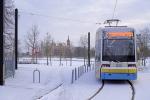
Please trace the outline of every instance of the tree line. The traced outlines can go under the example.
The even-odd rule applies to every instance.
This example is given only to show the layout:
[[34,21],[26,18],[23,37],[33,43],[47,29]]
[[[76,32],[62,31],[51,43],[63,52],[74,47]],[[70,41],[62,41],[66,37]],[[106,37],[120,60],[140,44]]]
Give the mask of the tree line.
[[[56,43],[49,32],[46,33],[46,35],[43,40],[41,40],[39,39],[39,35],[40,33],[37,25],[33,25],[31,29],[29,30],[27,35],[26,38],[26,42],[25,40],[27,51],[28,51],[24,56],[31,56],[33,58],[37,59],[37,57],[46,57],[51,59],[51,57],[71,58],[74,57],[84,57],[86,60],[87,56],[87,51],[88,39],[86,34],[81,35],[79,41],[79,46],[77,47],[75,47],[72,43],[70,39],[68,44],[68,41],[66,37],[66,41],[62,42],[58,42]],[[136,30],[137,44],[137,58],[140,59],[145,59],[150,56],[150,28],[147,27],[140,30]],[[94,57],[95,49],[93,48],[91,48],[91,56]],[[19,56],[23,56],[23,54],[22,55]]]
[[150,27],[146,27],[138,31],[136,37],[137,35],[137,58],[138,60],[142,60],[142,64],[145,65],[146,64],[145,59],[146,61],[146,58],[150,57]]
[[[33,25],[29,31],[28,31],[26,36],[25,41],[27,52],[25,53],[21,53],[20,51],[19,56],[22,57],[31,57],[34,62],[37,63],[37,58],[41,58],[42,57],[47,58],[47,64],[51,63],[51,58],[54,57],[60,58],[60,62],[62,59],[63,58],[68,58],[72,59],[74,57],[78,57],[82,58],[87,59],[87,48],[88,40],[87,35],[81,35],[79,41],[79,45],[81,45],[77,47],[72,44],[71,39],[70,40],[68,36],[68,40],[66,37],[66,41],[62,42],[55,42],[53,38],[49,32],[47,32],[43,39],[39,38],[40,33],[39,29],[37,25]],[[91,57],[95,57],[94,56],[95,51],[94,48],[91,48]]]

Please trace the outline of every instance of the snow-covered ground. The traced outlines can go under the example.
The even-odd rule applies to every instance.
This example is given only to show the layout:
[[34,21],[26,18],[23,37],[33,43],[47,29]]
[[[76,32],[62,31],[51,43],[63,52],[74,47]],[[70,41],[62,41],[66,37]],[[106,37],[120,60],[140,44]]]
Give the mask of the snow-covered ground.
[[[63,62],[63,66],[59,66],[59,61],[52,62],[52,66],[48,66],[45,64],[19,64],[18,70],[16,70],[16,74],[15,74],[14,78],[12,77],[5,80],[5,84],[4,86],[0,86],[0,100],[86,100],[96,92],[102,84],[101,81],[95,79],[94,70],[88,72],[84,74],[76,81],[72,84],[71,83],[71,77],[72,69],[79,66],[83,65],[83,61],[73,61],[72,66],[69,66],[69,61],[67,66],[65,61],[61,61]],[[102,90],[93,100],[131,100],[132,92],[130,86],[127,82],[123,81],[106,81],[103,89]],[[144,70],[138,72],[138,80],[134,81],[133,81],[136,93],[135,96],[135,100],[150,100],[150,94],[149,96],[150,90],[150,76],[149,63],[147,63],[147,67],[144,67]],[[37,82],[33,83],[33,71],[36,69],[40,70],[41,77],[41,81],[39,84],[38,81],[37,72],[36,75],[36,81]]]

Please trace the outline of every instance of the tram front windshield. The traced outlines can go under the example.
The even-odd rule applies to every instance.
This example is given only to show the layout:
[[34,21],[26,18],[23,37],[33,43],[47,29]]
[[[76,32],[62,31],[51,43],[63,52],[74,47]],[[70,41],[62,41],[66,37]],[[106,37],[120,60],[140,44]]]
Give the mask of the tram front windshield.
[[113,38],[115,39],[104,39],[103,42],[103,50],[102,59],[103,61],[107,61],[122,62],[134,62],[135,60],[135,51],[134,40],[131,38],[115,38],[117,39]]

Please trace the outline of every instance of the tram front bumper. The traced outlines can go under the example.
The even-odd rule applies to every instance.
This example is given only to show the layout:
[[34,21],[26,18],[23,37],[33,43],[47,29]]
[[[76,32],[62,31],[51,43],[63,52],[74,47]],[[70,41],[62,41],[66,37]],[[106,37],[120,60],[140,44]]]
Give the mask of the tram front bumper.
[[101,73],[101,79],[104,80],[136,80],[137,78],[137,73],[133,74],[125,73]]
[[102,80],[136,80],[137,78],[137,69],[135,68],[103,68],[102,67],[100,76]]

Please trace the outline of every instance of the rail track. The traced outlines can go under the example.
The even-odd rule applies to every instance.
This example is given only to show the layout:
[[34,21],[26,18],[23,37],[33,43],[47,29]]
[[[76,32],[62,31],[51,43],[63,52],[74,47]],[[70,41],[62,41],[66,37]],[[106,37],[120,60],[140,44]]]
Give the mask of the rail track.
[[101,86],[96,93],[91,96],[88,100],[92,100],[98,93],[101,93],[99,92],[103,89],[104,85],[104,80],[102,80],[102,85]]
[[132,96],[131,100],[134,100],[135,96],[135,90],[134,86],[132,82],[128,80],[127,82],[130,84],[132,91]]
[[38,100],[45,96],[46,95],[56,90],[64,84],[62,83],[60,84],[54,88],[52,90],[48,91],[42,95],[38,97],[37,97],[33,100]]
[[[91,100],[98,95],[103,88],[105,83],[103,79],[101,87],[99,88],[97,92],[92,95],[88,100]],[[131,81],[127,80],[127,84],[128,82],[131,87],[132,91],[132,96],[131,100],[134,100],[135,96],[135,89],[133,83]]]

